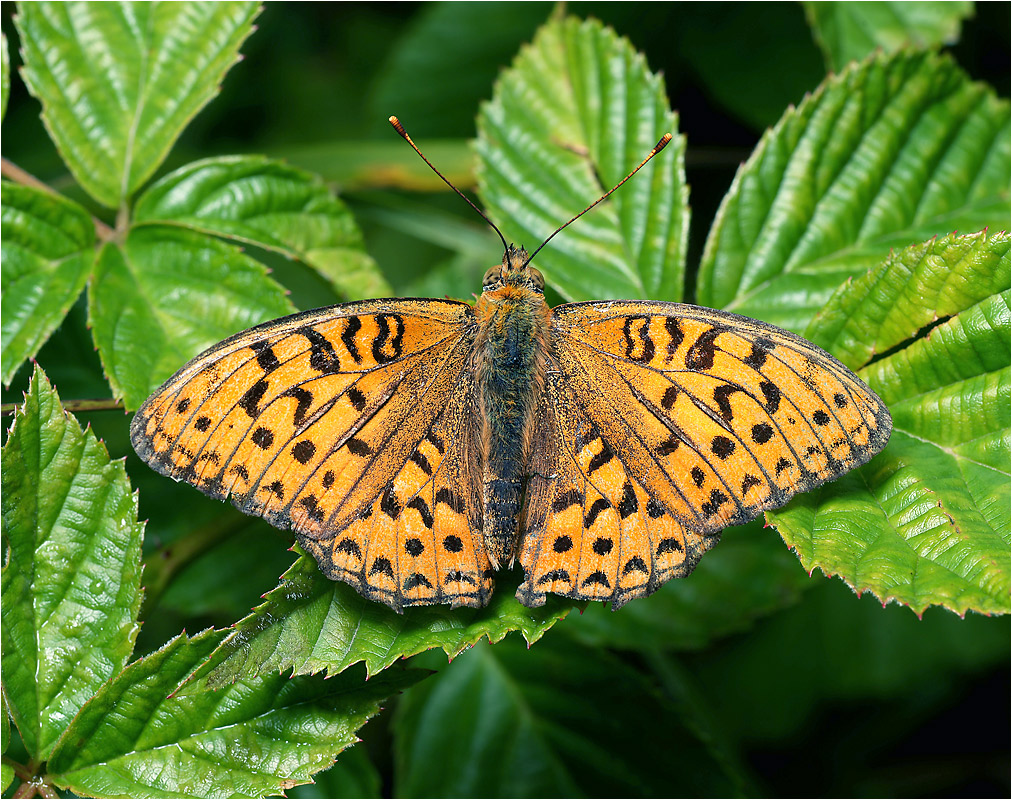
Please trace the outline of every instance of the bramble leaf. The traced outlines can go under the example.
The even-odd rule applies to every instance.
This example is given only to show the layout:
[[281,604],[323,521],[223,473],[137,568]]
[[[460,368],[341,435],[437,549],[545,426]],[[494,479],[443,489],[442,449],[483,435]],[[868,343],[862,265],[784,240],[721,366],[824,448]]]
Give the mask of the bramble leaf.
[[55,748],[49,763],[49,780],[80,795],[106,797],[263,797],[311,780],[312,773],[330,767],[338,753],[358,740],[354,732],[379,711],[379,702],[427,675],[419,670],[391,670],[366,682],[357,671],[324,681],[321,677],[292,679],[277,675],[229,686],[216,693],[175,696],[170,693],[214,648],[221,635],[209,630],[190,639],[184,632],[154,653],[131,664],[84,707]]
[[327,189],[319,177],[260,156],[240,156],[209,159],[189,164],[158,181],[139,198],[134,213],[134,224],[157,223],[176,225],[262,247],[299,260],[319,271],[339,293],[351,299],[389,296],[393,293],[370,256],[365,252],[361,232],[347,207]]
[[483,643],[455,659],[436,679],[420,686],[404,697],[395,715],[395,785],[398,796],[421,797],[442,794],[459,797],[646,797],[682,794],[689,796],[737,796],[745,793],[743,776],[721,753],[702,719],[659,692],[650,680],[606,651],[570,643],[564,636],[554,636],[529,649],[513,636],[493,647]]
[[882,397],[892,412],[894,428],[888,447],[868,464],[840,480],[798,497],[784,509],[766,514],[807,567],[839,575],[860,593],[868,590],[885,602],[895,599],[920,613],[929,605],[941,605],[956,612],[1008,613],[1012,576],[1010,521],[1010,418],[1012,411],[1010,384],[1010,235],[951,236],[903,251],[852,285],[842,287],[808,329],[808,337],[839,352],[852,367],[881,352],[857,373]]
[[0,188],[0,214],[2,218],[0,233],[0,268],[3,284],[2,305],[2,381],[8,385],[23,362],[34,355],[59,325],[85,286],[94,258],[95,229],[90,215],[79,205],[58,195],[5,181]]
[[491,216],[501,224],[506,239],[533,249],[556,229],[622,179],[643,160],[666,131],[677,137],[619,192],[553,240],[535,259],[550,285],[568,300],[619,298],[682,299],[689,213],[684,172],[684,138],[677,135],[677,116],[669,109],[663,78],[649,71],[643,57],[629,43],[598,22],[567,18],[546,23],[497,83],[492,101],[483,106],[478,119],[478,182],[480,195]]
[[989,226],[997,231],[1009,227],[1010,139],[1009,105],[983,84],[974,83],[947,57],[924,53],[903,52],[892,56],[877,55],[830,78],[768,132],[746,164],[741,167],[711,229],[700,268],[697,297],[700,304],[759,318],[800,333],[840,283],[880,263],[891,247],[901,247],[954,231],[973,232]]
[[829,70],[840,70],[849,62],[863,59],[877,49],[892,52],[909,45],[927,49],[935,46],[954,43],[958,40],[962,20],[973,15],[973,2],[934,2],[928,0],[917,2],[865,2],[857,3],[807,2],[803,4],[816,41],[822,50]]
[[31,757],[41,762],[86,701],[126,664],[139,628],[136,618],[140,603],[140,553],[143,525],[137,521],[137,502],[121,461],[111,462],[104,445],[61,408],[59,397],[40,368],[36,367],[23,406],[18,410],[2,455],[3,550],[9,554],[2,573],[2,669],[4,693],[23,741]]
[[182,688],[186,691],[220,687],[244,677],[292,669],[296,675],[325,671],[331,676],[362,660],[371,676],[383,670],[397,660],[438,646],[451,658],[485,638],[496,643],[512,630],[520,630],[529,644],[536,641],[575,605],[554,596],[545,606],[531,610],[523,606],[507,591],[496,591],[489,605],[481,609],[432,606],[409,608],[401,615],[383,605],[364,598],[344,583],[330,581],[322,575],[314,559],[303,554],[283,577],[280,585],[265,596],[265,602],[237,624],[210,660],[195,673],[194,682]]
[[757,520],[747,525],[727,529],[721,534],[721,543],[703,558],[687,579],[668,581],[655,594],[624,606],[619,613],[614,613],[604,604],[593,603],[579,616],[574,615],[566,624],[566,631],[585,642],[606,647],[638,651],[661,650],[693,650],[703,648],[719,637],[751,628],[756,620],[795,604],[813,582],[789,552]]
[[105,372],[116,396],[124,398],[127,409],[136,409],[162,381],[208,346],[241,330],[295,311],[281,286],[268,277],[266,268],[227,243],[181,228],[153,224],[133,229],[122,244],[109,243],[100,250],[89,292],[89,320]]
[[16,21],[25,62],[22,74],[30,92],[42,102],[44,124],[77,181],[94,198],[107,207],[119,208],[157,169],[186,125],[217,93],[226,72],[238,59],[240,45],[253,30],[252,21],[260,9],[256,2],[100,3],[67,3],[37,2],[20,4]]

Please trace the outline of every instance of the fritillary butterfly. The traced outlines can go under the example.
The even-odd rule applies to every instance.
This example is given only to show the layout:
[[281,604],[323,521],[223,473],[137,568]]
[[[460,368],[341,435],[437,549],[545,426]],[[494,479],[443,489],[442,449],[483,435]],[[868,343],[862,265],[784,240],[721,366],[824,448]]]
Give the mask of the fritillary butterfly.
[[865,462],[884,447],[892,430],[889,411],[875,393],[835,358],[793,333],[730,313],[670,302],[610,301],[546,306],[543,278],[525,251],[504,242],[503,262],[487,271],[476,304],[434,299],[384,299],[330,306],[269,322],[220,342],[182,368],[147,400],[132,420],[131,439],[138,454],[156,470],[294,533],[329,578],[347,582],[363,595],[396,609],[419,604],[486,605],[496,570],[519,561],[525,573],[516,597],[527,606],[541,606],[549,592],[573,598],[611,601],[613,608],[650,593],[671,578],[687,576],[724,527],[743,523]]

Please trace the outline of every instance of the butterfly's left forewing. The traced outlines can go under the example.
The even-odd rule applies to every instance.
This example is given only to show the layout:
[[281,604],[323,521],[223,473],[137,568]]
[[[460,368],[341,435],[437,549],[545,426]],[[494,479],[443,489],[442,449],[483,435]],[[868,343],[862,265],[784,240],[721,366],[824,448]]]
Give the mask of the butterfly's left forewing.
[[481,535],[480,505],[475,501],[473,392],[467,370],[473,342],[473,311],[464,303],[431,300],[389,300],[349,304],[299,314],[254,328],[218,344],[183,368],[140,408],[130,428],[134,448],[161,473],[190,482],[212,497],[229,498],[244,512],[261,516],[280,528],[292,528],[329,577],[346,581],[366,595],[396,608],[419,603],[483,604],[492,588]]
[[736,315],[676,303],[611,302],[567,305],[554,309],[552,331],[557,363],[543,394],[541,432],[552,451],[532,473],[520,558],[528,577],[520,592],[535,600],[546,590],[582,598],[611,599],[616,605],[651,591],[672,576],[686,574],[723,527],[744,522],[870,459],[888,440],[892,422],[882,401],[847,368],[812,344],[788,332]]

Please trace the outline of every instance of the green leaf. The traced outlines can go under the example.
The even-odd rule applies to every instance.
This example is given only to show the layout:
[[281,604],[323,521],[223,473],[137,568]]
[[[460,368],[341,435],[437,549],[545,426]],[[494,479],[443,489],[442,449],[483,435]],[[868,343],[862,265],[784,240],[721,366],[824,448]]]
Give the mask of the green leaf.
[[607,652],[579,646],[555,635],[529,650],[512,637],[494,647],[479,645],[453,661],[437,678],[419,686],[401,700],[395,719],[395,794],[402,797],[571,797],[584,795],[598,797],[663,796],[729,796],[743,793],[741,777],[715,753],[700,722],[660,694],[646,678]]
[[0,121],[2,121],[6,111],[10,90],[10,68],[8,46],[7,40],[5,35],[0,32]]
[[962,21],[973,15],[973,2],[934,2],[922,0],[915,2],[807,2],[803,4],[816,41],[822,50],[829,70],[841,70],[848,62],[863,59],[878,48],[891,53],[909,44],[926,49],[958,41]]
[[119,208],[157,169],[188,122],[216,95],[226,72],[238,59],[239,47],[250,33],[259,6],[255,2],[103,3],[37,3],[21,3],[16,20],[24,58],[23,77],[31,93],[42,102],[44,124],[78,183],[99,202],[108,207]]
[[[0,693],[0,753],[6,753],[11,742],[10,727],[10,718],[6,696]],[[15,776],[13,766],[5,761],[4,763],[0,764],[0,791],[5,792],[13,783]]]
[[380,701],[426,676],[422,671],[392,670],[365,683],[361,674],[349,673],[328,681],[317,678],[290,679],[279,675],[226,687],[223,691],[182,697],[168,695],[213,650],[221,635],[209,630],[190,639],[184,633],[154,653],[131,664],[84,707],[54,750],[49,763],[50,780],[78,795],[108,797],[262,797],[310,780],[313,773],[330,766],[337,754],[358,740],[354,732],[379,711]]
[[319,271],[341,294],[352,299],[389,296],[393,293],[371,258],[365,252],[361,232],[347,206],[333,196],[318,177],[264,157],[248,156],[209,159],[192,163],[161,179],[139,198],[133,217],[136,224],[155,222],[177,225],[259,246],[299,260]]
[[654,594],[613,612],[604,604],[591,604],[584,613],[567,622],[566,630],[582,641],[602,646],[640,651],[699,649],[721,636],[752,627],[756,620],[797,602],[802,594],[813,582],[777,538],[757,522],[724,530],[720,543],[698,565],[688,579],[668,581]]
[[724,308],[800,332],[841,282],[879,264],[890,249],[952,232],[1008,228],[1010,159],[1009,106],[984,85],[972,83],[948,57],[906,52],[892,56],[879,55],[830,78],[795,110],[789,110],[740,169],[710,231],[700,270],[697,297],[701,305]]
[[0,310],[2,337],[2,381],[8,385],[23,362],[34,355],[62,321],[84,287],[94,258],[95,229],[90,215],[77,204],[51,193],[4,181],[0,187],[0,246],[2,253],[0,260],[3,288]]
[[267,269],[229,244],[185,229],[151,225],[132,229],[123,244],[108,243],[100,252],[89,292],[89,320],[102,363],[116,396],[124,398],[127,409],[135,409],[167,377],[208,346],[250,326],[293,312],[281,286],[267,276]]
[[27,750],[34,759],[42,760],[83,704],[126,663],[138,631],[136,617],[140,602],[140,553],[143,525],[137,521],[137,505],[121,460],[111,463],[105,448],[90,431],[82,431],[74,418],[63,411],[58,397],[40,368],[36,367],[23,407],[19,408],[2,454],[3,549],[8,554],[2,575],[2,669],[4,694]]
[[[630,43],[596,21],[581,22],[570,18],[547,23],[497,82],[492,101],[482,108],[478,121],[478,191],[491,216],[500,223],[507,240],[535,247],[557,228],[626,176],[649,152],[665,132],[677,133],[677,118],[669,109],[663,78],[649,71],[644,59]],[[687,189],[684,177],[684,138],[676,137],[653,161],[608,200],[557,237],[536,258],[549,283],[568,301],[622,297],[676,300],[682,298],[688,225]]]
[[323,576],[313,558],[303,555],[283,577],[280,585],[266,595],[266,601],[234,626],[234,630],[210,659],[194,675],[195,682],[183,689],[215,689],[245,677],[292,669],[296,675],[324,671],[331,676],[362,660],[371,676],[398,660],[432,648],[441,648],[451,659],[483,638],[496,643],[512,630],[519,630],[530,644],[536,641],[575,606],[554,596],[541,608],[529,609],[521,605],[504,586],[500,586],[489,605],[482,609],[435,606],[410,608],[400,615],[384,605],[365,599],[344,583],[330,581]]
[[[1008,613],[1012,576],[1010,521],[1010,345],[1010,237],[1005,234],[946,238],[904,251],[833,297],[824,315],[812,322],[808,336],[820,344],[838,347],[851,365],[881,347],[886,353],[858,372],[891,408],[894,429],[889,446],[870,463],[835,483],[799,497],[782,510],[766,514],[808,568],[839,575],[860,593],[868,590],[884,602],[895,600],[921,613],[928,605],[938,604],[957,612]],[[928,332],[917,327],[937,314],[943,318]],[[841,321],[850,311],[855,319]]]

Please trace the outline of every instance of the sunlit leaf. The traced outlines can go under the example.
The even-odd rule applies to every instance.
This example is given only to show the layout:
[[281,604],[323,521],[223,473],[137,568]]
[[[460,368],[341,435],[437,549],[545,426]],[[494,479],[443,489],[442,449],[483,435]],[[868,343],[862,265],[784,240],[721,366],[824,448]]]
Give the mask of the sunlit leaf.
[[215,692],[179,697],[170,693],[213,649],[221,635],[209,631],[190,639],[184,633],[154,653],[131,664],[84,707],[53,752],[49,765],[49,780],[80,795],[107,797],[262,797],[310,780],[313,773],[330,766],[337,754],[357,740],[355,731],[379,711],[380,701],[426,676],[421,671],[391,670],[366,682],[359,670],[325,681],[321,678],[290,679],[279,675],[237,684]]
[[36,367],[24,404],[18,411],[2,454],[3,549],[6,555],[2,576],[2,667],[4,696],[30,756],[41,761],[85,702],[127,662],[139,627],[135,619],[140,603],[140,551],[143,525],[137,521],[137,504],[121,461],[110,462],[105,446],[67,414],[41,369]]
[[77,204],[51,193],[4,181],[0,190],[0,214],[2,218],[0,240],[3,289],[0,311],[2,336],[2,380],[8,384],[25,359],[32,357],[60,324],[84,287],[94,259],[95,229],[89,214]]
[[878,48],[890,53],[906,45],[928,48],[939,45],[955,43],[958,39],[962,21],[973,14],[973,2],[933,2],[929,0],[919,0],[915,2],[805,2],[804,6],[816,40],[823,52],[830,70],[841,70],[848,62],[862,59]]
[[195,674],[196,682],[183,689],[216,688],[244,677],[292,669],[297,675],[324,671],[333,675],[363,660],[370,675],[382,671],[397,660],[433,648],[442,648],[451,659],[483,638],[496,643],[512,630],[520,630],[528,642],[537,641],[554,623],[568,614],[574,604],[554,597],[542,608],[530,609],[522,606],[505,586],[500,586],[489,605],[481,609],[432,606],[409,608],[402,614],[363,597],[345,584],[324,578],[313,558],[303,555],[282,578],[282,583],[265,597],[265,602],[238,624],[207,664]]
[[5,114],[9,97],[10,87],[10,66],[7,40],[5,35],[0,32],[0,120],[1,122]]
[[984,85],[974,83],[946,56],[904,52],[891,56],[878,55],[831,78],[769,131],[737,176],[722,205],[707,242],[700,271],[697,295],[699,303],[763,319],[800,333],[845,278],[857,276],[881,262],[891,249],[942,234],[1009,228],[1010,138],[1009,106]]
[[20,4],[16,19],[24,61],[23,76],[30,92],[42,102],[44,123],[78,183],[103,205],[117,208],[153,174],[191,118],[216,95],[226,72],[237,60],[240,45],[253,30],[252,21],[259,9],[256,2],[213,2],[141,3],[119,2],[36,2]]
[[[886,351],[858,372],[891,408],[894,430],[888,447],[871,462],[837,482],[798,497],[787,508],[767,514],[807,568],[838,574],[859,592],[870,591],[883,601],[896,600],[919,612],[936,603],[957,612],[1009,613],[1012,578],[1010,522],[1010,418],[1012,411],[1010,384],[1010,263],[1008,234],[980,235],[946,238],[900,252],[879,268],[835,294],[825,313],[809,326],[809,338],[836,349],[855,366],[879,348]],[[937,314],[943,318],[927,332],[917,329]]]
[[139,198],[134,214],[134,224],[161,223],[177,225],[263,247],[300,260],[318,270],[339,293],[350,299],[390,296],[393,292],[364,248],[362,236],[353,216],[316,176],[263,157],[248,156],[210,159],[192,163],[160,180]]
[[677,137],[642,171],[611,198],[553,240],[536,258],[548,281],[566,299],[646,298],[677,300],[682,297],[688,221],[687,189],[684,177],[684,139],[677,135],[677,116],[669,109],[663,78],[649,71],[644,58],[628,42],[594,20],[583,22],[571,18],[547,23],[497,82],[492,101],[482,108],[478,121],[478,191],[491,216],[500,223],[507,240],[533,248],[626,175],[642,161],[666,131]]

